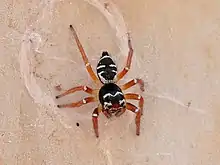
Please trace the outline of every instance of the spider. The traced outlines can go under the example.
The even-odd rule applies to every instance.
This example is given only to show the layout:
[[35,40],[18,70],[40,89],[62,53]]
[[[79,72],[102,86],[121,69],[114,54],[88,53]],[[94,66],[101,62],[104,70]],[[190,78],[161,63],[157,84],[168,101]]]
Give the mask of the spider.
[[[108,118],[110,118],[113,116],[119,117],[127,110],[134,112],[136,115],[135,124],[136,122],[136,135],[140,135],[140,122],[143,111],[144,100],[142,96],[138,94],[132,93],[128,93],[124,94],[125,90],[135,85],[135,84],[139,84],[141,91],[144,91],[144,83],[142,79],[136,78],[128,82],[123,85],[117,85],[118,81],[124,77],[130,68],[133,54],[133,50],[129,33],[128,34],[128,44],[129,50],[126,65],[122,71],[118,73],[116,65],[107,51],[103,51],[96,68],[97,76],[94,72],[89,62],[85,52],[83,48],[75,30],[71,24],[70,29],[80,52],[86,68],[90,76],[94,82],[100,88],[96,89],[93,89],[87,86],[80,86],[74,87],[68,90],[61,94],[56,96],[56,100],[57,99],[77,91],[83,91],[91,95],[91,97],[87,97],[77,102],[67,104],[57,105],[58,108],[72,108],[79,107],[86,104],[94,102],[98,102],[98,106],[94,110],[92,114],[92,119],[94,132],[97,138],[99,137],[98,122],[98,117],[101,112]],[[139,108],[130,103],[126,100],[139,100]]]

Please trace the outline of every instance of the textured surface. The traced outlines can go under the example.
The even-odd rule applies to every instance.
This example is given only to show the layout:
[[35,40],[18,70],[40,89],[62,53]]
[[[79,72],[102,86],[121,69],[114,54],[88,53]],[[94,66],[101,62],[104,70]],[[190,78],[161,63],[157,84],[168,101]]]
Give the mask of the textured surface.
[[[79,0],[52,0],[48,1],[30,0],[1,0],[0,5],[0,51],[0,79],[1,87],[0,102],[1,106],[0,117],[0,163],[7,165],[32,165],[66,165],[73,164],[79,165],[100,164],[107,165],[141,165],[145,164],[154,165],[218,165],[220,161],[220,105],[219,101],[220,95],[220,50],[219,46],[220,38],[220,2],[213,0],[207,1],[203,0],[181,1],[140,0],[136,2],[129,2],[125,0],[110,1],[92,0],[83,1]],[[92,128],[91,113],[97,104],[91,104],[75,109],[57,109],[56,104],[65,103],[79,100],[87,95],[82,92],[78,92],[73,95],[54,101],[54,96],[60,93],[53,88],[61,83],[64,90],[80,84],[95,87],[85,69],[79,52],[68,28],[69,24],[73,24],[94,68],[103,50],[108,50],[116,61],[119,71],[124,66],[128,51],[126,39],[126,31],[131,32],[132,42],[134,49],[132,68],[120,84],[136,77],[142,78],[146,84],[146,90],[143,94],[145,101],[144,115],[141,125],[141,135],[137,138],[135,131],[134,114],[128,112],[121,117],[108,120],[101,114],[100,119],[100,138],[96,139]],[[130,91],[141,93],[138,87],[133,87]],[[79,127],[75,126],[78,121]]]

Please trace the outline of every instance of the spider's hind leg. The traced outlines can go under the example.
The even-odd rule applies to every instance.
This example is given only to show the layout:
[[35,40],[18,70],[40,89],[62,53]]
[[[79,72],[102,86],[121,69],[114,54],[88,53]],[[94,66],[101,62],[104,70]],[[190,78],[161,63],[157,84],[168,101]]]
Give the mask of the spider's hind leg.
[[130,34],[128,32],[128,44],[129,50],[127,60],[126,65],[122,71],[117,75],[117,79],[116,82],[117,82],[125,76],[129,69],[130,69],[132,60],[133,52],[133,48],[132,47]]

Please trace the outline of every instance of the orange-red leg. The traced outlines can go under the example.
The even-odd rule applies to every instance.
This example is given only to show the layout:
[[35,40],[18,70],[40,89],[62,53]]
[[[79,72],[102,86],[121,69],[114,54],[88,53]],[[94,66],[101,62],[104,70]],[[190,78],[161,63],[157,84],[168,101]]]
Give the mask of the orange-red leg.
[[77,86],[79,87],[75,87],[68,90],[61,94],[56,96],[56,100],[57,99],[59,98],[67,95],[73,93],[77,91],[83,91],[90,94],[93,94],[93,89],[92,89],[87,86]]
[[137,84],[139,84],[141,91],[142,91],[146,90],[144,88],[144,81],[141,79],[134,79],[121,86],[121,89],[124,90],[125,90]]
[[140,101],[139,102],[139,106],[141,113],[142,114],[143,114],[143,110],[144,100],[142,96],[137,94],[132,93],[128,93],[124,95],[125,99],[127,100],[131,99]]
[[70,28],[73,33],[74,38],[77,44],[79,50],[81,54],[85,65],[87,70],[91,77],[94,81],[96,83],[100,83],[91,66],[89,62],[85,52],[79,39],[75,30],[71,24],[70,27]]
[[89,97],[85,98],[77,102],[68,104],[57,105],[58,108],[72,108],[79,107],[85,104],[92,103],[90,102],[94,102],[97,100],[93,97]]
[[101,106],[100,106],[96,108],[95,108],[92,114],[92,119],[94,131],[97,138],[99,137],[98,124],[98,119],[99,113],[101,110]]
[[140,109],[135,106],[134,105],[130,103],[126,103],[126,108],[131,111],[135,113],[136,115],[135,124],[136,122],[136,135],[140,135],[140,127],[141,113]]
[[131,66],[132,59],[133,53],[133,49],[131,43],[131,39],[129,33],[128,34],[128,44],[129,50],[127,60],[126,65],[123,70],[119,73],[118,73],[116,82],[117,81],[118,81],[123,78],[130,68]]

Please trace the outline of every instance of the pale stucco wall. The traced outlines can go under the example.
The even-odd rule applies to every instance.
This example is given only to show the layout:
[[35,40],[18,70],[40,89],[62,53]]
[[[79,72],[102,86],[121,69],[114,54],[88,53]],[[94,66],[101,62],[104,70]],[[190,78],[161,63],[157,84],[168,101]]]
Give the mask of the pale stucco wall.
[[[104,1],[100,0],[52,0],[48,1],[28,0],[11,1],[3,0],[0,3],[0,42],[0,81],[1,85],[0,102],[1,106],[0,117],[0,163],[7,165],[24,165],[29,164],[44,165],[87,165],[91,164],[116,165],[218,165],[220,161],[220,115],[219,110],[220,82],[220,9],[220,1],[206,0],[180,1],[140,0],[135,2],[123,0]],[[76,101],[86,96],[82,91],[59,100],[54,100],[54,96],[60,93],[53,88],[60,83],[64,90],[80,84],[94,86],[85,69],[79,52],[68,28],[69,24],[73,24],[86,51],[91,64],[95,67],[103,49],[110,51],[120,70],[124,66],[127,54],[126,32],[130,31],[134,50],[132,68],[127,75],[120,83],[121,84],[133,78],[140,77],[145,81],[146,90],[143,94],[137,87],[133,87],[130,91],[142,94],[145,98],[144,113],[141,124],[141,135],[137,138],[135,131],[134,114],[127,112],[122,117],[109,120],[100,114],[100,138],[96,139],[93,132],[91,120],[91,113],[97,104],[91,104],[75,109],[57,109],[55,104]],[[81,126],[76,126],[77,121]]]

